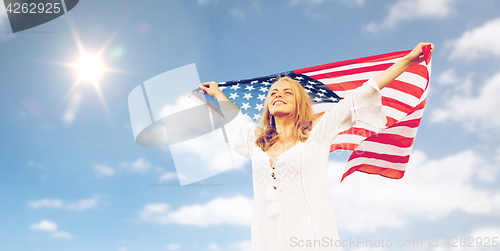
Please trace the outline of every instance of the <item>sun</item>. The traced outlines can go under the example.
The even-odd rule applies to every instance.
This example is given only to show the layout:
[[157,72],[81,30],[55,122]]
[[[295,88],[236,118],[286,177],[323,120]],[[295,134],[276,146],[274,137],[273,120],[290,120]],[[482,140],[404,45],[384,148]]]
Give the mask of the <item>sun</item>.
[[87,82],[85,81],[91,82],[95,84],[98,83],[99,76],[106,70],[101,61],[99,55],[93,55],[83,54],[77,63],[74,64],[74,68],[78,71],[78,82]]

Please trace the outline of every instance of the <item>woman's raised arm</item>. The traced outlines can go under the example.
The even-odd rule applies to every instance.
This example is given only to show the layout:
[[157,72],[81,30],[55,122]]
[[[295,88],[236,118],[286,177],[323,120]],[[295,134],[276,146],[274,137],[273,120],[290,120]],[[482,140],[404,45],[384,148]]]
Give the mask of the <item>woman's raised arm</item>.
[[232,103],[224,94],[218,87],[218,83],[214,81],[210,81],[212,82],[206,82],[202,84],[199,86],[202,90],[198,91],[201,93],[207,93],[211,96],[217,99],[222,112],[225,116],[229,111],[234,109],[239,110],[239,108]]
[[431,43],[419,43],[411,52],[399,60],[386,70],[378,75],[374,77],[375,82],[377,83],[380,89],[384,88],[384,87],[395,79],[405,71],[409,67],[420,63],[424,61],[423,51],[422,47],[431,44],[431,51],[435,50],[434,49],[434,45]]

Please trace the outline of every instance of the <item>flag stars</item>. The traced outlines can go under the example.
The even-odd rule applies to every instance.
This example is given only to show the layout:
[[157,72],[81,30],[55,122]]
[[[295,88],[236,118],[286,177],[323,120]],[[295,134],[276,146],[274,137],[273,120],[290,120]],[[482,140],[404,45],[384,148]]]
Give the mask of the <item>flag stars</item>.
[[304,90],[308,93],[311,93],[312,91],[308,89],[306,89]]
[[264,98],[266,98],[264,94],[257,94],[259,95],[257,99],[258,99],[262,101],[266,99]]
[[308,81],[309,84],[316,84],[316,83],[312,81]]
[[219,88],[221,91],[227,88],[226,86],[219,86]]
[[317,102],[321,102],[322,99],[318,97],[316,97],[313,99]]
[[254,96],[251,95],[251,93],[244,93],[244,97],[242,97],[247,99],[247,101]]
[[263,109],[263,104],[257,104],[255,108],[256,109],[257,109],[260,113],[261,109]]
[[338,99],[334,97],[329,97],[333,102],[337,102]]
[[257,113],[256,115],[255,113],[253,119],[257,121],[260,119],[261,115]]
[[246,90],[251,91],[256,88],[253,87],[253,85],[247,85],[249,86],[245,87]]
[[296,76],[296,79],[299,80],[303,80],[303,77],[299,76]]
[[265,86],[270,85],[270,83],[266,81],[261,83],[265,85],[267,85]]
[[237,85],[233,85],[233,86],[229,88],[232,89],[236,90],[242,87],[239,87],[239,84],[235,84]]
[[309,84],[305,86],[308,88],[315,88],[311,85]]
[[322,92],[325,93],[328,92],[324,89],[318,89]]
[[266,92],[268,91],[268,88],[266,87],[261,87],[259,91]]
[[240,96],[236,93],[231,93],[229,98],[232,98],[233,100],[238,97]]
[[241,109],[243,109],[247,110],[248,108],[252,108],[251,107],[249,104],[249,102],[247,103],[242,103]]
[[317,93],[317,96],[324,97],[325,97],[325,94],[321,93]]

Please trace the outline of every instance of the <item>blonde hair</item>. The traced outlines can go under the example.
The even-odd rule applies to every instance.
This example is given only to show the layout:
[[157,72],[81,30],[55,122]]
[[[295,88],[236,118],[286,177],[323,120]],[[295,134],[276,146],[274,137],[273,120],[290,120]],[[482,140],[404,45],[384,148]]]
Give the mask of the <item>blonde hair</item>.
[[[311,105],[311,101],[309,96],[300,82],[286,75],[282,77],[283,76],[278,75],[276,81],[272,84],[282,81],[287,81],[291,86],[294,96],[295,110],[294,114],[290,114],[289,116],[295,116],[294,135],[298,135],[298,139],[302,142],[306,141],[312,126],[313,114],[313,110]],[[271,91],[268,91],[264,104],[264,109],[260,123],[260,127],[263,128],[261,135],[259,135],[256,141],[256,145],[260,147],[263,151],[267,151],[267,149],[277,142],[279,138],[276,127],[274,116],[269,113],[270,97]]]

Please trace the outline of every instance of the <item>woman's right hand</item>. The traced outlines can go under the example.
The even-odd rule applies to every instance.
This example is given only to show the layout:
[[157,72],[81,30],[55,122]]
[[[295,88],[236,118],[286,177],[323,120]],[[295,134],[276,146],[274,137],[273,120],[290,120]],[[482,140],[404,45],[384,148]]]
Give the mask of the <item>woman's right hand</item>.
[[214,82],[216,81],[212,81],[210,82],[206,82],[198,86],[199,87],[203,90],[198,91],[203,94],[207,92],[210,96],[215,97],[219,94],[222,93],[218,87],[218,83]]

